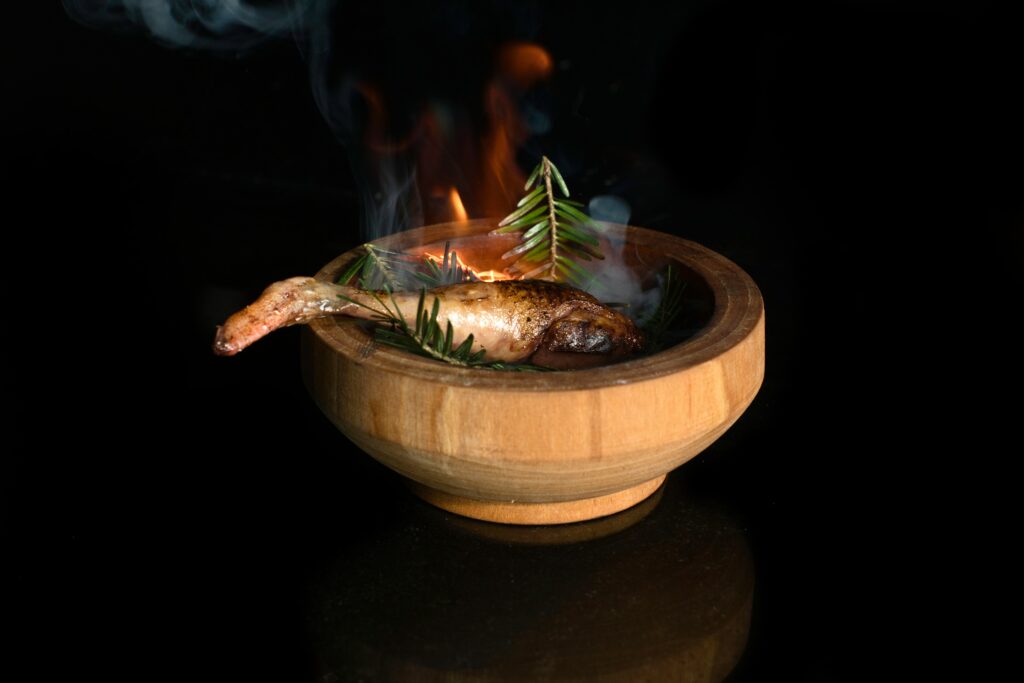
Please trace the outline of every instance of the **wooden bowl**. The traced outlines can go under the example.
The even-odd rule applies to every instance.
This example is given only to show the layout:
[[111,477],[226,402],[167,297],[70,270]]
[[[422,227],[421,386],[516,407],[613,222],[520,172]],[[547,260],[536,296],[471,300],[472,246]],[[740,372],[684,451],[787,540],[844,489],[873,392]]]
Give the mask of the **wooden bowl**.
[[[319,407],[346,436],[379,461],[409,479],[414,491],[428,502],[455,513],[483,520],[516,524],[548,524],[572,522],[609,515],[636,504],[657,490],[667,473],[694,457],[727,430],[751,403],[762,382],[764,370],[764,309],[760,292],[750,277],[729,260],[692,242],[642,228],[605,225],[606,249],[621,249],[623,264],[642,278],[651,278],[670,263],[688,285],[684,295],[690,337],[662,352],[599,368],[546,373],[517,373],[455,367],[376,344],[362,327],[334,318],[315,320],[303,332],[302,361],[304,381]],[[496,222],[485,219],[423,227],[378,240],[375,244],[397,250],[438,252],[448,240],[465,260],[479,269],[503,268],[500,257],[517,238],[487,236]],[[333,281],[358,252],[354,249],[328,263],[316,277]]]

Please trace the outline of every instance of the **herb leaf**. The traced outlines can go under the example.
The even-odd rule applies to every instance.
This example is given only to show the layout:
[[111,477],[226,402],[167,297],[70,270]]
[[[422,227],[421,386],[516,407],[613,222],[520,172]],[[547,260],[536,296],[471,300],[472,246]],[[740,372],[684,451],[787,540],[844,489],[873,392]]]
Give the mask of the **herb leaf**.
[[[562,175],[545,155],[531,173],[525,187],[528,192],[518,203],[516,209],[502,220],[492,234],[501,234],[521,230],[520,245],[508,251],[501,257],[506,260],[516,259],[512,267],[526,278],[546,276],[556,280],[566,281],[578,286],[585,286],[593,278],[576,260],[604,259],[593,221],[581,210],[582,204],[568,199],[570,193]],[[556,198],[553,185],[557,185],[564,198]]]
[[342,295],[338,297],[374,312],[379,321],[389,325],[375,329],[375,338],[378,342],[419,355],[462,367],[476,367],[507,371],[545,371],[550,369],[540,366],[487,360],[485,350],[472,351],[474,338],[471,333],[458,346],[454,345],[456,333],[451,321],[447,321],[444,330],[438,321],[441,303],[439,297],[435,296],[428,310],[426,303],[427,289],[421,289],[417,303],[414,325],[407,323],[390,289],[384,289],[390,306],[378,292],[371,293],[381,310]]

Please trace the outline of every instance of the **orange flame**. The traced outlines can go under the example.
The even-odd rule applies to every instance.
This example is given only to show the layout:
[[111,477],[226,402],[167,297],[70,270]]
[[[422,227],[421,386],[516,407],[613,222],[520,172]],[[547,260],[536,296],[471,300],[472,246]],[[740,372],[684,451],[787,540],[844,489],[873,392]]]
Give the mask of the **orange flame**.
[[496,216],[506,214],[514,205],[526,179],[515,160],[516,150],[529,135],[520,118],[513,99],[496,83],[488,87],[486,105],[490,128],[483,141],[485,166],[480,191],[480,200],[485,213]]
[[416,126],[402,139],[396,141],[389,139],[389,122],[383,98],[377,89],[368,83],[358,83],[355,88],[363,97],[366,103],[368,112],[368,121],[364,141],[370,149],[379,154],[392,155],[405,151],[423,135],[423,129],[431,126],[433,122],[429,117],[425,117],[418,121]]
[[451,206],[454,219],[459,222],[464,222],[468,221],[468,216],[460,195],[455,187],[451,187],[449,194],[449,199]]
[[[479,280],[487,282],[492,282],[502,280],[510,280],[514,278],[506,272],[495,270],[478,270],[464,261],[456,252],[454,255],[459,266],[464,270],[470,273]],[[424,253],[425,257],[433,261],[439,266],[443,266],[443,256],[430,253]]]
[[382,92],[369,83],[358,83],[357,88],[364,101],[368,119],[363,141],[370,150],[381,156],[399,156],[415,163],[418,195],[425,199],[422,218],[426,224],[453,220],[464,222],[470,216],[500,217],[512,210],[521,193],[525,178],[517,162],[516,153],[532,133],[520,113],[520,99],[528,89],[552,74],[553,58],[543,47],[532,43],[512,42],[501,47],[497,52],[493,76],[481,91],[484,119],[441,100],[435,100],[425,107],[411,128],[393,129]]
[[516,161],[516,151],[529,138],[530,132],[520,114],[516,100],[503,83],[510,81],[524,91],[536,82],[550,74],[552,63],[550,55],[540,46],[527,43],[511,43],[501,49],[498,61],[498,77],[491,82],[485,93],[485,109],[488,116],[489,128],[484,138],[484,183],[480,190],[481,205],[486,215],[502,216],[514,207],[526,179]]
[[479,280],[487,282],[491,282],[503,280],[510,280],[514,278],[504,271],[488,270],[477,271],[470,269]]
[[524,90],[539,80],[549,76],[552,68],[552,59],[549,53],[543,48],[537,45],[529,43],[514,42],[504,45],[499,54],[499,67],[501,74]]

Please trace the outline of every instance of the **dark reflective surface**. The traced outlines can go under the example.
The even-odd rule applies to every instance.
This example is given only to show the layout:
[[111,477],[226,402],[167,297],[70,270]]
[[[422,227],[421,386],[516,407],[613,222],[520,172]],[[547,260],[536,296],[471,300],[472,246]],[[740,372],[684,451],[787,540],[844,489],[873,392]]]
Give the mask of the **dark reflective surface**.
[[[497,45],[506,40],[538,41],[554,56],[553,80],[525,103],[550,116],[551,130],[530,140],[517,160],[522,169],[551,153],[577,196],[615,195],[630,201],[632,223],[696,241],[734,260],[756,280],[766,301],[766,384],[748,411],[719,441],[672,475],[658,507],[621,528],[575,537],[474,527],[420,505],[395,477],[355,450],[315,409],[300,380],[297,330],[282,330],[232,360],[210,354],[214,326],[276,279],[312,272],[360,242],[360,180],[315,104],[303,59],[291,44],[272,44],[244,56],[168,50],[141,34],[109,34],[70,23],[58,3],[18,3],[38,16],[9,23],[4,149],[7,171],[4,455],[0,472],[0,531],[5,649],[28,673],[2,680],[128,680],[312,682],[381,679],[407,671],[469,678],[525,669],[540,675],[636,672],[637,681],[721,673],[731,656],[703,660],[712,643],[737,642],[749,589],[749,547],[756,573],[746,644],[729,681],[830,681],[922,680],[917,669],[965,647],[910,647],[927,621],[957,602],[1003,606],[1007,595],[982,600],[977,587],[1014,585],[943,574],[958,557],[988,573],[1010,534],[986,544],[984,534],[1020,495],[1000,495],[1017,436],[987,450],[981,439],[1000,424],[1018,425],[1017,403],[955,386],[964,375],[1006,382],[1003,358],[1019,303],[1000,308],[999,297],[1020,291],[1024,139],[1019,21],[984,3],[911,3],[589,2],[402,3],[349,1],[345,5],[342,55],[354,74],[380,83],[396,128],[406,130],[434,96],[478,109]],[[945,626],[946,634],[990,633],[990,621],[976,619]],[[991,659],[999,647],[990,642],[971,667]]]
[[631,510],[601,520],[559,527],[503,527],[456,517],[411,498],[401,501],[400,523],[370,541],[357,553],[336,558],[314,583],[312,628],[318,673],[324,681],[377,680],[473,681],[560,680],[629,681],[645,680],[720,681],[736,666],[747,640],[754,587],[754,569],[746,539],[728,514],[688,501],[675,477],[661,491]]

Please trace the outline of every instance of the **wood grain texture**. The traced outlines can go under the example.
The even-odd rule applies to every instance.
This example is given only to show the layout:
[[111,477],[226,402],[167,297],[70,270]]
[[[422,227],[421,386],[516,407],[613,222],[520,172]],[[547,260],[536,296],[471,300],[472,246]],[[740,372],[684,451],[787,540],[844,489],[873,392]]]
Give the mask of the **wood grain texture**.
[[[303,378],[318,406],[346,436],[383,464],[425,487],[455,497],[499,504],[561,503],[603,497],[656,480],[701,452],[739,418],[757,393],[764,375],[764,309],[761,295],[751,278],[729,260],[692,242],[641,228],[605,225],[606,249],[623,248],[630,266],[639,273],[655,273],[671,262],[708,289],[715,304],[709,320],[689,339],[660,353],[600,368],[552,373],[513,373],[454,367],[374,344],[363,328],[329,318],[313,321],[302,333]],[[419,228],[377,241],[383,247],[413,251],[450,240],[475,267],[501,267],[500,255],[516,240],[484,236],[496,223],[488,219]],[[357,253],[353,250],[333,260],[316,277],[331,281]],[[522,519],[519,523],[578,521],[578,507],[567,519],[556,519],[546,512],[536,520]],[[595,517],[615,511],[594,508]]]

